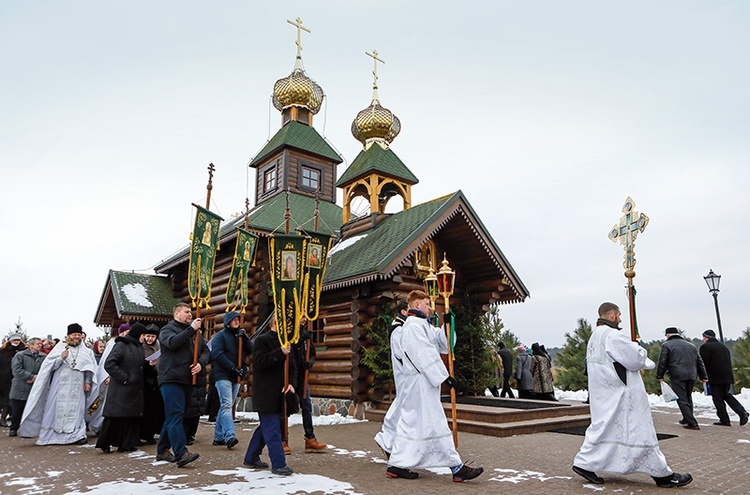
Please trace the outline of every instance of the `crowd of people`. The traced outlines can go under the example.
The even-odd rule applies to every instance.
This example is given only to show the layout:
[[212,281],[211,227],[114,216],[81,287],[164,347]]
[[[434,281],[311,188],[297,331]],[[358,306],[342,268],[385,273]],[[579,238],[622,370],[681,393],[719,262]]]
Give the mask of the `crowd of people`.
[[[214,411],[214,446],[232,449],[240,443],[235,433],[234,406],[249,370],[249,357],[253,356],[253,408],[259,415],[261,424],[247,447],[245,465],[258,470],[270,467],[258,457],[264,447],[268,446],[274,475],[289,475],[294,471],[286,465],[285,454],[291,453],[285,434],[282,411],[292,414],[301,406],[306,453],[326,452],[327,446],[317,441],[313,428],[311,402],[304,372],[312,366],[316,355],[308,331],[303,331],[299,342],[282,348],[275,333],[275,320],[270,321],[272,331],[259,337],[255,345],[241,326],[239,312],[229,312],[224,317],[224,327],[207,342],[202,338],[201,319],[193,319],[189,304],[179,303],[174,308],[172,321],[160,329],[157,325],[138,322],[121,324],[108,341],[98,340],[88,345],[82,327],[76,323],[68,325],[66,337],[45,349],[45,340],[35,337],[24,343],[22,334],[12,334],[0,351],[0,409],[2,424],[10,427],[9,435],[36,439],[38,445],[86,444],[90,433],[96,436],[96,448],[105,453],[134,451],[141,445],[156,444],[156,460],[170,462],[182,467],[198,459],[200,455],[187,449],[193,444],[201,415]],[[288,385],[282,393],[287,357],[290,371]],[[206,405],[212,395],[216,398],[212,407]]]
[[494,397],[502,397],[515,398],[510,382],[510,377],[515,377],[518,395],[519,398],[552,401],[556,401],[553,385],[554,379],[552,372],[552,358],[543,345],[534,342],[529,349],[522,345],[517,347],[515,372],[513,368],[513,353],[506,346],[504,342],[500,341],[495,352],[494,360],[496,364],[495,377],[495,383],[488,389]]

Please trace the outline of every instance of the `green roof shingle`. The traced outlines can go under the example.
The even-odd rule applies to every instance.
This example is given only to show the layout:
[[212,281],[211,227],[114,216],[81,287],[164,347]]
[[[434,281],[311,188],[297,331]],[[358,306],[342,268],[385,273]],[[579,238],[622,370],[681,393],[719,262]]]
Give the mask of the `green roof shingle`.
[[338,164],[344,162],[340,156],[313,127],[294,121],[290,121],[279,130],[253,159],[250,163],[250,166],[255,166],[269,155],[285,146],[293,147],[302,150],[327,158]]
[[180,300],[173,296],[170,278],[164,276],[133,273],[129,272],[121,272],[110,270],[110,277],[111,288],[115,303],[117,314],[125,315],[171,316],[173,308]]
[[390,148],[385,149],[374,143],[369,149],[362,150],[336,183],[337,187],[341,187],[346,184],[360,177],[376,171],[388,176],[401,179],[412,185],[418,183],[417,178]]

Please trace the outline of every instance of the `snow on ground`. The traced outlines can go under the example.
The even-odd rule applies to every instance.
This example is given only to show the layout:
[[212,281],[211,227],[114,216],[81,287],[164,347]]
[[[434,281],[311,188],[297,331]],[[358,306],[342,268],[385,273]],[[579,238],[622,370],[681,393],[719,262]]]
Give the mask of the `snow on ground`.
[[[337,414],[327,415],[313,416],[313,426],[331,426],[345,424],[352,424],[366,422],[366,420],[359,420],[350,416],[346,416],[336,413]],[[237,412],[235,417],[241,418],[247,421],[258,423],[259,419],[257,412]],[[302,418],[300,413],[289,416],[288,423],[290,427],[302,424]],[[208,419],[204,415],[203,419]]]
[[509,482],[515,484],[531,480],[544,481],[551,479],[572,479],[572,476],[548,476],[543,473],[534,471],[519,471],[511,469],[494,469],[490,474],[490,481]]

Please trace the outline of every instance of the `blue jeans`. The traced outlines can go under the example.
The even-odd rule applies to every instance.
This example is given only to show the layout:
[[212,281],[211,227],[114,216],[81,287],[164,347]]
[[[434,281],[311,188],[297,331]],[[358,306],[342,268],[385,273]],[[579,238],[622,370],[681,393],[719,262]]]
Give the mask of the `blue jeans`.
[[269,413],[259,412],[260,425],[254,432],[247,449],[244,460],[245,464],[252,464],[260,461],[260,455],[264,447],[268,446],[268,453],[271,463],[272,471],[286,466],[284,450],[283,449],[281,431],[281,417],[280,413]]
[[171,447],[174,455],[178,459],[187,452],[185,431],[183,425],[183,419],[186,407],[186,403],[190,395],[190,390],[191,386],[177,383],[165,383],[160,386],[160,390],[164,401],[165,419],[157,446],[157,453],[162,453]]
[[219,397],[220,407],[216,419],[214,437],[214,441],[226,441],[235,436],[235,429],[232,414],[232,407],[237,396],[240,384],[235,381],[225,380],[218,380],[215,384]]

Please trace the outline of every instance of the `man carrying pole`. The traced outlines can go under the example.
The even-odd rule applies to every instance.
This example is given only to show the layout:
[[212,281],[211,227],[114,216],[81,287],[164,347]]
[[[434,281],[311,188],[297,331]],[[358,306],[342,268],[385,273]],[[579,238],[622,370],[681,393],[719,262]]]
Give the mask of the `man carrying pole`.
[[473,479],[483,473],[483,467],[472,468],[462,463],[453,441],[440,398],[440,388],[443,382],[455,387],[455,379],[449,375],[440,356],[440,349],[447,351],[443,333],[435,330],[427,320],[432,312],[429,295],[422,291],[413,291],[408,295],[409,315],[402,328],[398,345],[393,347],[403,355],[395,356],[405,364],[400,392],[405,398],[397,403],[400,408],[394,441],[386,472],[389,477],[411,479],[416,479],[419,475],[410,468],[450,467],[453,481],[458,482]]

